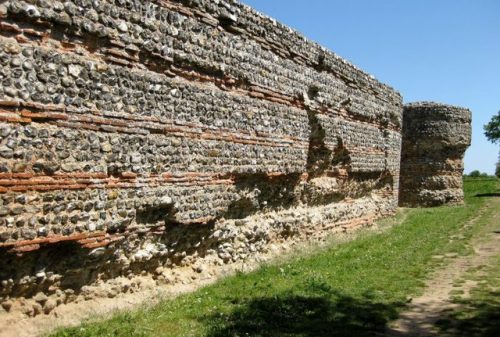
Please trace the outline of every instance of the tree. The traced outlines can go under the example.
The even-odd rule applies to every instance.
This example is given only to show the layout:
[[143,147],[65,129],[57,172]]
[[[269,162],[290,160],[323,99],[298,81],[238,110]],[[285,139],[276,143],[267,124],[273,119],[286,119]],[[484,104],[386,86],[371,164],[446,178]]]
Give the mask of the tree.
[[[500,142],[500,111],[498,111],[497,115],[493,116],[490,122],[485,125],[484,126],[485,135],[489,141],[490,141],[495,144],[495,143]],[[500,178],[500,152],[498,161],[496,165],[495,175],[499,178]]]
[[479,177],[481,176],[481,172],[478,170],[473,170],[475,171],[471,171],[469,174],[469,177]]
[[498,178],[500,178],[500,152],[499,150],[498,162],[497,160],[495,171],[495,176]]
[[497,115],[493,116],[490,122],[485,125],[484,126],[485,135],[489,141],[493,142],[491,143],[496,143],[500,141],[500,111],[498,111]]

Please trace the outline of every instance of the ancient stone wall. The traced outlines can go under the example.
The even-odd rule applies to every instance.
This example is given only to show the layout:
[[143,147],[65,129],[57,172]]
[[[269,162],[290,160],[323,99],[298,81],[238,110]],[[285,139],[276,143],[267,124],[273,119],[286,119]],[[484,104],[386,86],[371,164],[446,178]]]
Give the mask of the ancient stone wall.
[[[136,282],[112,283],[121,276],[150,275],[159,283],[190,282],[200,275],[211,278],[211,268],[254,259],[274,245],[323,236],[330,232],[366,224],[375,218],[392,212],[397,205],[400,156],[402,104],[400,95],[361,70],[290,29],[235,1],[32,0],[0,2],[0,301],[6,312],[17,308],[29,315],[52,311],[55,306],[81,297],[112,296],[139,287]],[[181,280],[175,270],[186,267],[194,274]],[[101,284],[111,284],[103,294]]]
[[471,141],[471,111],[464,108],[431,102],[419,102],[405,105],[403,116],[403,135],[401,159],[401,173],[399,202],[401,206],[414,207],[443,205],[463,202],[463,156]]

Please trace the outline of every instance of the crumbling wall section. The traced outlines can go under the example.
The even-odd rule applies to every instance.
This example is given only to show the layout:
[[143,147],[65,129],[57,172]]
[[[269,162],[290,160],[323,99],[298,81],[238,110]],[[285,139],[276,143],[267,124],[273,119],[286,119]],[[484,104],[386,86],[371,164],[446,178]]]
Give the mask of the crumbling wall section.
[[413,207],[432,206],[459,203],[463,203],[463,156],[471,141],[471,113],[469,109],[431,102],[419,102],[405,105],[403,116],[403,137],[401,159],[401,172],[399,201],[401,206]]
[[[159,283],[191,282],[195,278],[213,276],[212,268],[253,259],[269,251],[271,245],[294,242],[369,223],[372,219],[392,212],[397,205],[400,157],[402,104],[400,94],[342,59],[277,22],[235,1],[134,1],[130,0],[12,1],[0,3],[0,301],[5,312],[17,308],[29,315],[51,312],[57,305],[82,297],[113,296],[140,286],[134,282],[108,287],[104,295],[99,285],[113,283],[118,277],[150,274]],[[192,274],[181,280],[175,270],[192,266]]]

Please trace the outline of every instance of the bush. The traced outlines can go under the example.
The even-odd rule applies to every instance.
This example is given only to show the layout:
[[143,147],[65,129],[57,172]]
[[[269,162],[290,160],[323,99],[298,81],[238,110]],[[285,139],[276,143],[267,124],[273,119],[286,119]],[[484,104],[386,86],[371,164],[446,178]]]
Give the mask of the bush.
[[466,174],[463,176],[476,178],[479,177],[489,177],[489,175],[488,174],[484,172],[480,172],[479,170],[473,170],[475,171],[471,171],[468,175]]
[[471,177],[479,177],[481,176],[481,172],[478,170],[473,170],[475,171],[471,171],[468,176]]

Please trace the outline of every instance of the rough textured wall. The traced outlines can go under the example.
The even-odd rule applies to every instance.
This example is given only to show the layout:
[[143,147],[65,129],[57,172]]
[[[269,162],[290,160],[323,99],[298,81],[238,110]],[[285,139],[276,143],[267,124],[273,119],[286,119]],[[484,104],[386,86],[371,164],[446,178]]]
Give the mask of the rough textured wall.
[[399,202],[401,206],[415,207],[424,206],[435,206],[463,202],[463,156],[471,141],[471,113],[468,109],[431,102],[419,102],[405,105],[403,116],[403,135],[401,159],[401,172]]
[[[250,260],[269,251],[270,244],[301,240],[369,222],[375,217],[392,212],[397,205],[400,156],[402,102],[398,93],[342,59],[286,27],[237,2],[225,1],[33,0],[29,1],[3,1],[0,5],[0,302],[5,310],[13,310],[12,298],[25,297],[20,309],[29,315],[51,311],[56,305],[100,291],[96,285],[120,277],[151,273],[158,282],[178,283],[175,268],[193,266],[194,274],[182,282],[189,282],[209,267]],[[129,283],[108,288],[107,297],[139,285]]]

